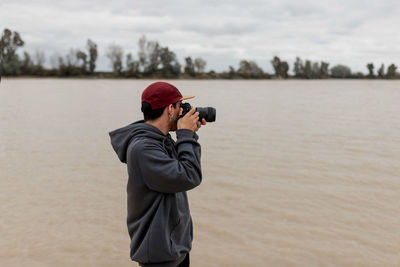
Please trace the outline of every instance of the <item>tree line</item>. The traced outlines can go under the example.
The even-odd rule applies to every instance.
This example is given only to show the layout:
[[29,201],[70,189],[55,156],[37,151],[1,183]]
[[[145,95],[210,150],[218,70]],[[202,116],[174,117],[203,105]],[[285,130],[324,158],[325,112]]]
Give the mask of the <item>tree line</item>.
[[112,67],[112,72],[106,72],[96,71],[96,63],[98,56],[97,44],[89,38],[84,49],[72,49],[64,56],[52,56],[49,60],[51,67],[45,67],[46,57],[44,52],[36,51],[33,56],[24,50],[22,56],[16,52],[26,44],[18,32],[4,29],[0,41],[0,76],[27,76],[56,77],[104,77],[137,78],[200,78],[208,79],[212,78],[231,79],[269,79],[273,78],[286,79],[290,78],[307,79],[345,78],[391,79],[400,78],[396,65],[392,63],[386,68],[382,63],[376,71],[373,63],[366,63],[367,74],[360,72],[352,72],[348,66],[340,64],[330,67],[328,61],[314,62],[297,57],[293,63],[292,75],[289,74],[290,67],[287,61],[282,60],[276,55],[270,62],[274,70],[272,74],[265,72],[255,61],[241,60],[236,68],[230,65],[228,70],[223,72],[205,71],[206,61],[201,58],[186,57],[183,66],[178,60],[176,54],[167,47],[162,46],[156,41],[147,40],[143,35],[138,42],[138,49],[136,58],[131,52],[125,53],[121,46],[114,44],[107,47],[105,54],[109,60]]

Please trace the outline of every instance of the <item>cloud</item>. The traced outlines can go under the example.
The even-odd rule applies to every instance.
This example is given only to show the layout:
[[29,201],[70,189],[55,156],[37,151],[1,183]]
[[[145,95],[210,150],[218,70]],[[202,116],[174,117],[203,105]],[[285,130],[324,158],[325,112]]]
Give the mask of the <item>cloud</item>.
[[191,22],[185,23],[180,27],[181,30],[190,32],[194,32],[208,36],[210,35],[217,36],[232,35],[236,35],[250,34],[256,31],[259,25],[256,21],[247,20],[241,20],[229,18],[206,19],[205,17],[204,21]]
[[102,69],[109,69],[109,65],[104,55],[106,47],[113,43],[121,45],[125,51],[136,55],[138,38],[145,34],[149,40],[157,40],[177,53],[182,63],[185,56],[202,57],[208,62],[208,69],[222,70],[227,69],[229,65],[237,66],[240,59],[254,60],[266,70],[271,69],[270,60],[275,54],[292,63],[296,56],[313,60],[326,60],[333,64],[340,63],[350,65],[352,69],[366,71],[365,64],[370,61],[400,64],[399,41],[397,27],[400,23],[400,3],[392,0],[381,1],[339,0],[316,1],[312,0],[294,1],[289,0],[275,1],[249,0],[245,2],[237,0],[193,0],[183,1],[171,0],[167,2],[161,0],[145,1],[114,0],[84,1],[75,0],[54,2],[49,0],[30,1],[20,0],[0,4],[0,25],[19,31],[26,42],[25,50],[32,52],[36,50],[46,51],[48,57],[52,54],[66,54],[70,48],[85,49],[86,41],[89,37],[99,45],[99,59],[98,66]]

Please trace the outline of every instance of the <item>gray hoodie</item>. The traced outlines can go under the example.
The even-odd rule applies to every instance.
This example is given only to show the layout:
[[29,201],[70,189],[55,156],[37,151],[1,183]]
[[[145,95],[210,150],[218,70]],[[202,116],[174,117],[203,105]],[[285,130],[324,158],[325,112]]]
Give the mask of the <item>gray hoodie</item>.
[[179,261],[190,251],[193,237],[192,223],[186,191],[198,186],[201,182],[202,177],[200,161],[201,150],[197,134],[187,129],[176,130],[177,139],[176,144],[169,134],[165,135],[157,128],[143,121],[139,121],[110,132],[111,143],[121,162],[126,163],[129,177],[127,187],[127,221],[128,231],[131,238],[131,250],[130,255],[132,260],[142,263],[152,263],[174,261]]

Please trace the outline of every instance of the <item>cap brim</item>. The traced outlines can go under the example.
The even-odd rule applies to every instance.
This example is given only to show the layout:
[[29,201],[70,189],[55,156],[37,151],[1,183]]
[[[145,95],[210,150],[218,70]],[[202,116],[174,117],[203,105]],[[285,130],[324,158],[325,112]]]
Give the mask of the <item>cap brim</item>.
[[193,95],[183,95],[181,99],[180,98],[181,101],[193,98],[196,96]]

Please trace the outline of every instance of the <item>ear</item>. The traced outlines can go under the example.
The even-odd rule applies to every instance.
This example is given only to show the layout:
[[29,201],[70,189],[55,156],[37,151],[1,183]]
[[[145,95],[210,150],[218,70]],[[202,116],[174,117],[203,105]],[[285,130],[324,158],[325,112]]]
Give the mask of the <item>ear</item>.
[[171,104],[167,106],[167,113],[169,114],[173,114],[173,105]]

